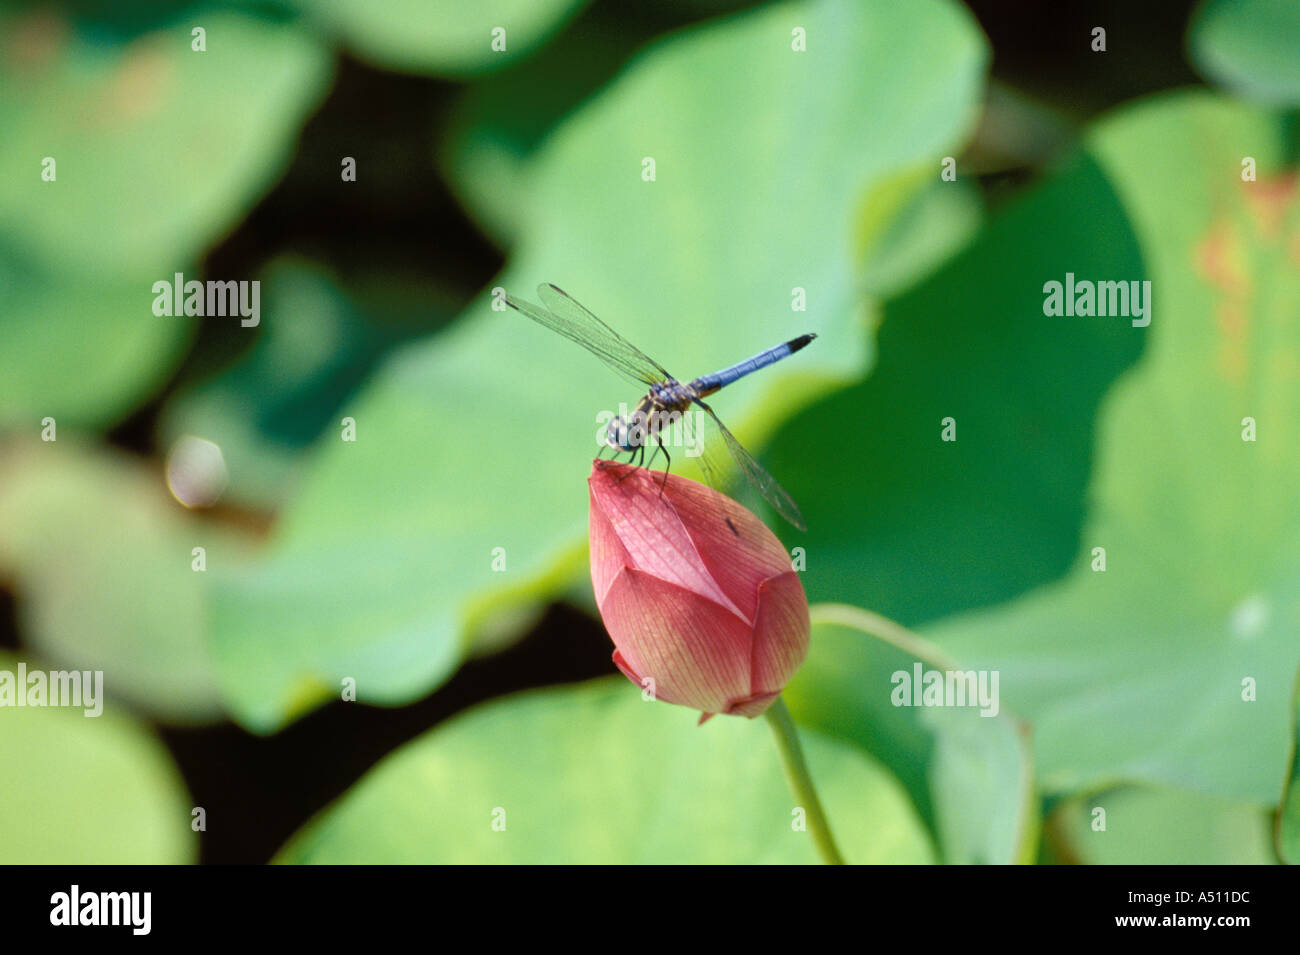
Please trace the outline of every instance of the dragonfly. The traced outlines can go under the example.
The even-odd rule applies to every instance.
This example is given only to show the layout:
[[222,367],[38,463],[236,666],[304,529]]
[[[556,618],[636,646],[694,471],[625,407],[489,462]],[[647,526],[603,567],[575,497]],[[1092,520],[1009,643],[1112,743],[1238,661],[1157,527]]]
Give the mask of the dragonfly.
[[[818,336],[806,333],[723,369],[683,383],[557,286],[545,282],[537,287],[540,306],[506,294],[505,304],[541,325],[582,346],[619,374],[649,389],[629,416],[615,416],[607,426],[604,443],[615,451],[613,457],[626,453],[641,466],[645,466],[645,446],[652,443],[655,448],[649,463],[662,450],[667,463],[663,479],[665,484],[672,459],[661,435],[664,426],[684,417],[687,411],[698,407],[716,428],[740,472],[785,520],[801,531],[807,529],[792,496],[746,450],[703,399],[743,377],[796,353]],[[706,479],[722,491],[724,460],[709,446],[701,460]]]

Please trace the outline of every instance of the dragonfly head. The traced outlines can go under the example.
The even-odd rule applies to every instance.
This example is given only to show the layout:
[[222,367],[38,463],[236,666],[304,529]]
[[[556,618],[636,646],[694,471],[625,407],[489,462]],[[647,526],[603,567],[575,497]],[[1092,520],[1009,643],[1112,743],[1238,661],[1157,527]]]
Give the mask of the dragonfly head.
[[638,416],[635,412],[629,419],[622,416],[615,416],[609,423],[606,430],[605,444],[621,452],[629,453],[639,448],[644,442],[645,430],[644,423],[640,423]]

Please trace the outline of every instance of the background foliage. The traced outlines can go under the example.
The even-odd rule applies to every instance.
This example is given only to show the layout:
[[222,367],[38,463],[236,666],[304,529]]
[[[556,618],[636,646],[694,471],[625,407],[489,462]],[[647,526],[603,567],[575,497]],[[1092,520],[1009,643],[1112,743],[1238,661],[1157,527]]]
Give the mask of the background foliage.
[[[419,861],[810,862],[764,727],[643,702],[612,666],[585,575],[586,474],[599,411],[636,398],[580,350],[490,307],[492,288],[561,284],[681,376],[701,374],[806,329],[821,337],[795,360],[730,387],[716,405],[802,504],[809,532],[779,531],[808,555],[804,584],[815,606],[812,655],[787,692],[845,854],[858,862],[1278,862],[1300,857],[1296,683],[1300,638],[1300,199],[1297,192],[1300,19],[1284,0],[1053,9],[1050,18],[989,0],[608,3],[429,0],[172,3],[11,3],[0,18],[0,664],[103,670],[110,699],[100,720],[61,709],[0,710],[0,861]],[[999,670],[1002,713],[895,708],[889,674],[918,662]],[[174,275],[262,281],[261,323],[152,315],[152,284]],[[1153,322],[1043,316],[1043,283],[1077,277],[1153,282]],[[168,489],[168,462],[192,435],[221,448],[224,492],[213,508],[185,509]],[[192,806],[208,810],[207,832],[187,828]],[[338,702],[342,680],[355,679],[360,703]],[[956,158],[957,181],[938,181],[943,157]],[[944,417],[957,419],[958,441],[938,440]],[[807,311],[790,313],[792,288],[807,290]],[[1108,28],[1107,51],[1090,49],[1094,26]],[[357,181],[340,180],[342,157],[356,158]]]

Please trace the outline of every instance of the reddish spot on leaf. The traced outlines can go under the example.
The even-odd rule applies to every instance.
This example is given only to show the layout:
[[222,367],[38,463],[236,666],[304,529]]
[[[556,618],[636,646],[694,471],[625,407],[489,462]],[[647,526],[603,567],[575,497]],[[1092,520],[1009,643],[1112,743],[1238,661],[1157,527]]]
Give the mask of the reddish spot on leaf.
[[1300,193],[1300,181],[1294,171],[1241,185],[1245,215],[1226,213],[1209,227],[1194,251],[1195,269],[1218,294],[1214,305],[1214,316],[1219,335],[1217,363],[1220,374],[1232,385],[1243,385],[1249,373],[1247,340],[1251,330],[1251,318],[1256,291],[1253,270],[1258,254],[1280,243],[1293,260],[1300,261],[1300,235],[1283,233],[1284,224],[1294,217],[1294,206]]
[[1242,183],[1247,206],[1262,235],[1268,239],[1276,239],[1291,205],[1296,200],[1298,179],[1296,173],[1292,171],[1273,178],[1264,178],[1252,183]]
[[1245,292],[1248,280],[1240,254],[1240,242],[1229,222],[1220,221],[1210,227],[1205,236],[1195,249],[1196,271],[1211,284],[1224,291],[1240,294]]
[[1248,330],[1248,303],[1252,288],[1240,236],[1231,223],[1223,221],[1213,224],[1194,252],[1196,270],[1209,284],[1220,292],[1214,307],[1214,315],[1219,334],[1217,361],[1220,374],[1230,383],[1238,386],[1244,382],[1247,370],[1245,342]]
[[94,99],[90,119],[100,126],[109,127],[134,124],[159,114],[173,89],[174,59],[163,46],[159,35],[142,39],[133,43],[109,81]]
[[13,71],[21,75],[35,76],[45,72],[58,60],[65,45],[68,29],[66,21],[50,9],[36,11],[19,19],[14,23],[5,43],[5,58]]

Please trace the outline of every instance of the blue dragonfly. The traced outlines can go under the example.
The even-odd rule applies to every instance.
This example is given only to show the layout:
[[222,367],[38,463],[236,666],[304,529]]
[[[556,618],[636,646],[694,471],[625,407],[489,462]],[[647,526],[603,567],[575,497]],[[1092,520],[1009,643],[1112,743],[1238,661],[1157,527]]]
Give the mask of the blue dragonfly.
[[[542,307],[506,294],[505,303],[538,323],[586,348],[613,370],[649,389],[628,418],[618,416],[609,421],[604,442],[618,454],[626,453],[645,466],[645,444],[655,445],[649,464],[662,449],[669,468],[672,460],[660,432],[695,406],[702,410],[719,433],[736,466],[780,515],[801,531],[806,529],[797,505],[779,483],[749,454],[703,399],[726,385],[795,353],[816,338],[816,334],[805,334],[768,349],[734,365],[684,384],[557,286],[544,283],[537,288]],[[716,450],[717,442],[709,442],[701,462],[707,480],[723,491],[725,460]]]

